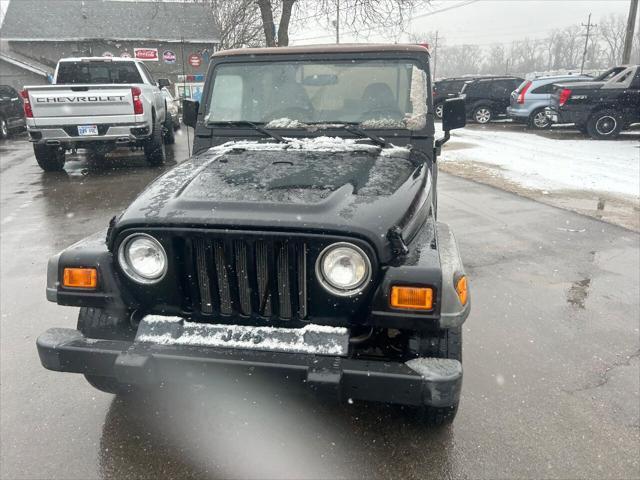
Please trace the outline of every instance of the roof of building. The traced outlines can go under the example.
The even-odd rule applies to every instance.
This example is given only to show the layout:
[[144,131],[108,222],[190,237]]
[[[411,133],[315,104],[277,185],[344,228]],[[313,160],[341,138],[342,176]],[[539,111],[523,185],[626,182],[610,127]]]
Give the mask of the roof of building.
[[219,36],[210,7],[199,3],[101,0],[12,0],[7,9],[0,35],[4,40],[15,41],[74,41],[98,39],[144,41],[153,40],[160,41],[196,43],[219,43]]
[[13,65],[41,76],[46,77],[52,73],[53,69],[42,63],[20,54],[9,50],[6,40],[0,40],[0,60],[4,61]]
[[359,53],[392,52],[415,52],[429,54],[428,48],[415,44],[326,44],[324,45],[307,45],[283,47],[245,48],[217,51],[213,57],[244,55],[292,54],[339,53]]

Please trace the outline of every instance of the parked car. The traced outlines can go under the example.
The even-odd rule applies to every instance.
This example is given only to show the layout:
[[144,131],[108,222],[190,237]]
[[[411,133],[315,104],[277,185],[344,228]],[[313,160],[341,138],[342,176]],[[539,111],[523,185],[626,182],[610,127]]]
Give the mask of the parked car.
[[474,77],[459,77],[457,78],[447,78],[434,82],[433,91],[433,100],[434,112],[437,118],[442,119],[442,114],[444,101],[450,98],[454,98],[458,96],[463,87],[466,82],[474,79]]
[[543,76],[522,82],[516,90],[512,92],[510,100],[510,105],[507,109],[507,115],[516,122],[525,123],[531,128],[536,129],[544,129],[549,127],[551,123],[544,110],[551,105],[552,95],[554,91],[554,84],[563,81],[577,82],[588,81],[594,81],[593,77],[585,75],[561,75],[559,76]]
[[144,149],[147,161],[152,165],[163,164],[165,157],[164,143],[174,143],[174,130],[170,126],[171,118],[167,111],[165,99],[160,89],[170,85],[167,79],[161,79],[156,82],[143,61],[127,58],[105,57],[61,58],[56,68],[52,85],[26,86],[22,93],[29,137],[32,142],[36,159],[41,168],[46,171],[62,170],[65,162],[65,151],[84,147],[94,157],[99,159],[119,145]]
[[163,88],[162,92],[166,102],[168,115],[170,115],[172,127],[174,131],[179,129],[181,125],[180,122],[180,100],[173,97],[167,88]]
[[461,97],[465,100],[468,118],[480,124],[485,124],[498,118],[498,116],[506,114],[506,110],[509,105],[512,91],[516,89],[524,80],[522,78],[509,76],[502,77],[482,78],[466,82],[461,91]]
[[5,85],[0,85],[0,139],[6,138],[14,131],[24,129],[26,125],[22,101],[19,93],[12,87]]
[[430,103],[428,50],[420,46],[366,44],[225,50],[213,54],[201,102],[184,101],[184,123],[196,129],[192,156],[154,182],[101,235],[89,237],[50,259],[46,298],[61,305],[81,306],[77,329],[52,328],[37,339],[41,363],[50,370],[82,373],[95,388],[115,394],[133,385],[198,381],[227,372],[279,373],[311,389],[343,400],[357,399],[405,404],[422,408],[422,420],[436,425],[452,421],[456,413],[462,381],[462,327],[470,308],[466,276],[451,229],[436,216],[437,156],[450,131],[465,124],[464,102],[456,98],[444,104],[442,139],[433,139],[433,117],[425,109]]
[[618,66],[590,82],[570,83],[562,83],[558,84],[552,98],[552,104],[547,110],[547,114],[550,120],[555,123],[573,123],[581,131],[596,139],[612,139],[617,137],[621,131],[628,129],[631,124],[640,122],[640,65]]

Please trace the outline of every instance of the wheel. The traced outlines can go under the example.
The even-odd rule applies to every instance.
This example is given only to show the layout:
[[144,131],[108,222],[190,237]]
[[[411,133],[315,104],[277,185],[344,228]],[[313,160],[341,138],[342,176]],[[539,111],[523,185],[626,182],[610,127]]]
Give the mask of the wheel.
[[62,171],[65,163],[65,151],[61,148],[57,146],[54,146],[35,144],[33,146],[35,156],[38,164],[43,170],[48,172],[57,171]]
[[119,395],[130,393],[132,393],[134,389],[132,385],[118,382],[115,378],[84,374],[84,376],[90,385],[102,392]]
[[[417,334],[409,339],[408,350],[409,356],[414,357],[424,357],[447,358],[462,361],[462,327],[458,327],[428,334]],[[458,410],[458,403],[450,406],[442,407],[425,406],[419,407],[416,413],[419,422],[429,426],[442,426],[453,422]]]
[[482,105],[475,108],[472,115],[474,122],[481,124],[485,124],[492,120],[493,113],[490,107]]
[[546,129],[550,127],[551,123],[549,119],[546,115],[544,109],[538,109],[529,116],[528,125],[530,128],[538,130]]
[[0,118],[0,139],[4,139],[8,137],[9,136],[9,132],[8,125],[6,119],[2,118]]
[[164,129],[163,127],[164,133],[164,143],[167,145],[171,145],[175,144],[175,131],[173,122],[170,116],[165,120]]
[[436,105],[434,111],[436,118],[441,119],[442,119],[443,113],[443,107],[442,103],[440,103]]
[[144,146],[144,152],[148,163],[153,166],[158,166],[163,164],[165,160],[165,151],[163,137],[163,129],[160,123],[155,123],[150,138],[145,141]]
[[615,139],[620,133],[623,127],[623,122],[619,113],[614,110],[603,110],[592,115],[587,122],[586,126],[587,132],[591,138],[599,140],[608,139]]

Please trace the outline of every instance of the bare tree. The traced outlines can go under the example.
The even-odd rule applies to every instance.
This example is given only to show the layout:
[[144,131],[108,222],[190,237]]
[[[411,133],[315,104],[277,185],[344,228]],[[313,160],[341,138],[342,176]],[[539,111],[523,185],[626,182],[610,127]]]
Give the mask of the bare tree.
[[610,14],[610,15],[601,19],[598,27],[600,35],[604,41],[605,50],[604,51],[606,60],[609,65],[613,66],[621,61],[626,25],[625,19],[622,15],[618,15]]

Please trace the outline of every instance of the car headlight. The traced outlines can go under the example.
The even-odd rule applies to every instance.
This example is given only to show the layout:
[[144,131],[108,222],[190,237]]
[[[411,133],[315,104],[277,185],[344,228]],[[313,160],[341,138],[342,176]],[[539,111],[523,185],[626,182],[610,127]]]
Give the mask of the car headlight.
[[341,242],[329,246],[322,251],[316,262],[316,274],[324,288],[335,295],[344,296],[350,296],[359,293],[365,286],[371,277],[371,264],[369,258],[361,248],[349,243]]
[[163,278],[167,270],[167,256],[165,251],[161,244],[154,238],[146,234],[133,234],[125,239],[120,245],[118,255],[119,263],[125,274],[135,281],[139,283],[149,284],[158,282]]

